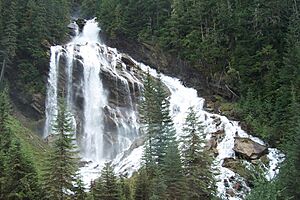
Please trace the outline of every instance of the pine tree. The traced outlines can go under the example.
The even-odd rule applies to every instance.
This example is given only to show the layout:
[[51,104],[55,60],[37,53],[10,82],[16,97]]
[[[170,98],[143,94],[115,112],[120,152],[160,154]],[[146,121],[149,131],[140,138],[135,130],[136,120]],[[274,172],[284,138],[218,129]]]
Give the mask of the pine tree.
[[8,127],[9,120],[10,106],[9,100],[8,97],[8,92],[6,88],[3,89],[2,92],[0,87],[0,151],[3,151],[3,153],[6,153],[9,148],[11,141],[12,135],[11,131]]
[[122,175],[120,176],[120,180],[119,182],[121,183],[119,183],[121,191],[121,198],[119,199],[124,200],[132,200],[132,189],[130,185],[130,183],[126,177],[127,176]]
[[95,199],[112,200],[119,200],[120,198],[120,191],[117,182],[117,178],[114,172],[114,168],[112,167],[111,163],[105,163],[105,165],[101,172],[101,175],[96,184],[94,192],[94,197]]
[[10,146],[11,146],[12,134],[9,128],[8,129],[9,118],[10,106],[8,98],[8,93],[6,88],[2,89],[1,87],[0,89],[0,199],[4,199],[6,194],[6,184],[7,180],[6,167],[7,156]]
[[212,199],[215,192],[215,183],[211,167],[212,163],[212,160],[208,154],[203,148],[205,144],[203,132],[203,128],[201,124],[198,119],[197,115],[193,107],[190,107],[183,129],[184,135],[182,139],[183,141],[182,154],[183,160],[184,172],[186,177],[187,187],[187,193],[190,199]]
[[72,122],[71,117],[63,101],[60,101],[58,113],[55,121],[53,125],[53,132],[57,137],[54,143],[51,151],[48,157],[46,158],[43,179],[44,191],[47,195],[47,199],[56,200],[61,200],[66,198],[70,198],[71,194],[74,190],[73,184],[76,179],[76,173],[78,170],[78,160],[76,147],[74,143],[74,139],[72,127]]
[[13,140],[11,147],[10,147],[7,155],[6,172],[6,177],[7,175],[5,186],[6,199],[25,199],[38,200],[41,198],[40,193],[40,188],[38,180],[37,173],[34,168],[32,163],[27,159],[21,149],[21,145],[19,141]]
[[82,177],[78,175],[77,175],[76,179],[76,183],[74,189],[74,195],[73,199],[76,200],[85,200],[87,198],[87,194],[85,193],[85,189],[84,184],[82,180]]
[[153,177],[152,176],[150,180],[150,178],[147,171],[143,166],[138,172],[135,184],[134,199],[137,200],[149,200],[152,190],[151,181]]
[[16,54],[17,44],[17,21],[16,17],[17,11],[17,5],[16,0],[4,0],[3,3],[3,30],[4,30],[2,34],[0,46],[4,51],[5,52],[5,56],[10,59],[14,58]]
[[145,164],[149,171],[149,168],[154,166],[155,165],[155,161],[154,157],[155,155],[153,146],[155,142],[155,138],[159,129],[160,129],[160,123],[158,119],[160,114],[159,106],[158,106],[155,88],[155,82],[148,71],[144,80],[144,87],[142,95],[142,100],[139,106],[139,111],[143,129],[145,136],[146,139],[144,147],[144,158]]

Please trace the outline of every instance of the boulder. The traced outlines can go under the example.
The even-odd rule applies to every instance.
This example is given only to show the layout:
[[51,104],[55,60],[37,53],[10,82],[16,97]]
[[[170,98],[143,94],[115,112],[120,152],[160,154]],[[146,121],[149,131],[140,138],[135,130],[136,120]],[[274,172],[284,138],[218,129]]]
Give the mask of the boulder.
[[235,172],[237,171],[235,170],[238,166],[240,164],[238,160],[236,160],[233,158],[225,158],[223,162],[222,167],[225,167],[230,169],[234,171]]
[[249,138],[247,138],[235,137],[234,146],[233,150],[237,153],[236,154],[241,156],[247,159],[251,160],[258,159],[263,155],[267,153],[267,147],[264,145],[262,145],[254,141]]

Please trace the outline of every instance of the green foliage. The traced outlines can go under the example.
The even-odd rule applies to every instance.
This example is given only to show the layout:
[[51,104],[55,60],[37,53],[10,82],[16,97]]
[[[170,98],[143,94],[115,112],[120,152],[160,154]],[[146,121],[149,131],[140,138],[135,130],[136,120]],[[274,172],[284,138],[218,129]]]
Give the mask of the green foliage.
[[7,167],[6,174],[7,176],[5,186],[6,199],[28,199],[37,200],[41,198],[40,187],[35,169],[33,168],[33,164],[25,157],[23,151],[22,153],[20,142],[14,139],[7,154],[7,158],[6,167]]
[[10,115],[10,106],[8,98],[7,90],[5,89],[0,92],[0,156],[1,161],[0,162],[0,199],[28,199],[37,200],[41,198],[41,194],[37,172],[33,163],[28,155],[30,155],[26,150],[23,144],[21,145],[20,141],[22,141],[18,134],[16,132],[14,119]]
[[56,200],[72,197],[70,193],[74,191],[73,182],[76,181],[76,174],[78,170],[78,165],[77,148],[74,143],[74,139],[72,127],[72,122],[70,114],[67,110],[65,105],[62,100],[59,105],[58,115],[57,113],[56,119],[53,125],[53,132],[57,137],[49,154],[45,161],[45,165],[43,177],[43,188],[46,195],[47,199]]
[[101,175],[99,179],[97,180],[96,185],[93,192],[94,199],[116,200],[119,200],[121,196],[120,195],[120,190],[117,182],[117,178],[114,172],[114,168],[112,167],[111,163],[105,163],[105,165],[101,172]]
[[84,184],[82,180],[82,177],[81,176],[77,176],[76,179],[76,181],[74,189],[74,197],[72,197],[76,200],[85,200],[87,197],[87,195],[84,190],[85,190]]
[[3,3],[3,9],[2,7],[3,13],[2,17],[3,29],[3,33],[1,37],[1,41],[0,46],[3,50],[6,58],[12,59],[16,56],[17,42],[17,20],[16,16],[17,12],[17,1],[15,0],[4,0]]
[[[146,140],[145,144],[144,153],[145,168],[141,174],[138,177],[142,183],[150,188],[142,193],[139,185],[135,193],[137,200],[137,195],[141,196],[141,198],[158,199],[172,199],[176,198],[183,199],[184,179],[182,165],[180,155],[178,148],[178,143],[175,136],[176,132],[169,112],[169,103],[165,89],[159,75],[157,80],[153,80],[148,72],[145,78],[143,94],[140,108],[141,118],[146,136]],[[148,179],[147,181],[143,180],[145,175],[147,175]]]
[[186,177],[187,189],[187,194],[189,197],[189,199],[212,199],[216,193],[215,183],[214,176],[217,172],[212,170],[212,159],[210,155],[204,150],[205,140],[203,130],[203,128],[193,107],[190,107],[183,129],[184,135],[182,138],[183,142],[182,151],[184,173]]
[[134,198],[136,200],[149,200],[152,188],[151,190],[151,183],[149,174],[147,170],[143,167],[138,171],[138,173],[136,179],[135,185]]
[[18,86],[18,89],[25,95],[44,92],[43,76],[48,64],[48,56],[47,54],[49,45],[55,43],[65,41],[66,37],[67,27],[69,20],[70,13],[69,12],[71,5],[69,0],[55,0],[51,1],[43,0],[2,0],[0,3],[0,32],[2,33],[0,37],[0,55],[1,63],[4,57],[9,65],[6,73],[15,73],[15,71],[22,72],[15,74],[18,76],[12,77],[12,87]]
[[121,193],[121,198],[119,199],[124,200],[132,200],[133,198],[132,188],[130,184],[130,180],[128,180],[125,176],[121,175],[120,178],[119,182]]

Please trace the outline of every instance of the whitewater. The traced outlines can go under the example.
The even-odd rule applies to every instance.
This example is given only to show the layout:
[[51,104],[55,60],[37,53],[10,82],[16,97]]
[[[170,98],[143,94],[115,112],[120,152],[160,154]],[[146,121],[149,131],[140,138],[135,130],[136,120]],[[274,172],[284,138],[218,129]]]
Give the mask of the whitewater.
[[[49,75],[47,88],[46,111],[46,119],[44,135],[46,137],[51,134],[51,123],[55,118],[57,111],[57,101],[59,94],[59,60],[63,54],[67,59],[65,72],[67,75],[66,88],[68,108],[74,117],[74,128],[79,120],[75,118],[76,113],[73,100],[74,92],[72,88],[74,60],[79,59],[84,67],[81,85],[84,99],[83,120],[82,118],[83,130],[77,138],[82,160],[89,163],[82,167],[80,172],[87,186],[100,175],[101,167],[106,161],[112,161],[116,168],[116,172],[120,174],[125,173],[130,176],[140,168],[143,151],[143,145],[130,149],[133,142],[140,137],[139,132],[138,113],[136,108],[136,104],[129,94],[130,103],[127,107],[125,113],[127,117],[119,118],[115,117],[114,119],[118,125],[117,137],[117,141],[113,148],[115,155],[105,150],[104,133],[104,108],[109,107],[108,98],[109,91],[104,87],[100,75],[101,71],[106,71],[128,86],[128,92],[130,89],[130,85],[137,85],[142,88],[142,80],[136,71],[129,69],[122,60],[123,53],[119,53],[117,49],[106,46],[99,38],[99,28],[96,19],[87,20],[82,32],[77,34],[70,43],[51,47],[51,53]],[[238,137],[249,138],[257,143],[265,145],[263,141],[246,133],[239,125],[237,121],[229,120],[227,117],[216,114],[210,113],[204,110],[204,99],[198,96],[197,91],[192,88],[185,87],[179,79],[170,77],[161,73],[161,80],[166,85],[170,92],[170,111],[177,133],[178,138],[181,137],[183,124],[187,115],[188,108],[193,106],[198,114],[199,119],[203,124],[205,137],[208,141],[212,134],[219,130],[224,130],[224,138],[218,143],[217,148],[218,154],[215,158],[213,168],[220,172],[216,176],[218,191],[218,196],[223,199],[227,199],[234,200],[243,199],[250,190],[243,178],[229,169],[222,166],[225,158],[236,158],[234,150],[234,137]],[[265,175],[270,181],[278,172],[278,166],[283,160],[283,155],[276,149],[269,148],[267,156],[269,159],[269,165],[265,167]],[[234,197],[227,196],[225,191],[229,189],[224,186],[224,180],[233,177],[243,184],[243,190],[236,193]],[[153,77],[157,77],[157,73],[155,69],[138,62],[129,56],[126,56],[133,62],[140,73],[149,71]],[[117,68],[121,62],[122,70]],[[220,123],[216,123],[215,119],[219,119]],[[131,122],[127,122],[128,118]],[[245,166],[249,164],[245,162]]]

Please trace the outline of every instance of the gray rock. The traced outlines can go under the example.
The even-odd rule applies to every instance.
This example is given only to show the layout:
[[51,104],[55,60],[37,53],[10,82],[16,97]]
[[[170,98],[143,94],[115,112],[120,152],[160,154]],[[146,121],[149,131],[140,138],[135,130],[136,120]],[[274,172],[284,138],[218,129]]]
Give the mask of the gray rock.
[[263,155],[267,153],[267,147],[256,142],[248,138],[235,137],[234,148],[233,150],[239,155],[244,157],[247,159],[251,160],[258,159]]

